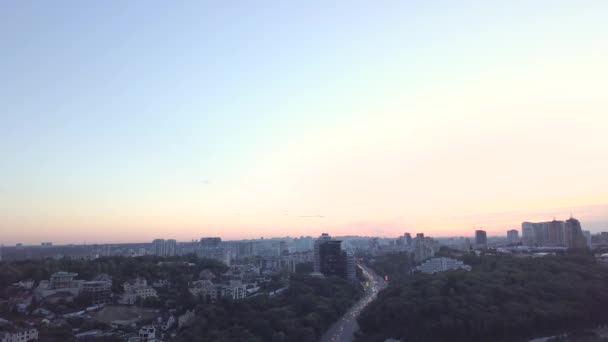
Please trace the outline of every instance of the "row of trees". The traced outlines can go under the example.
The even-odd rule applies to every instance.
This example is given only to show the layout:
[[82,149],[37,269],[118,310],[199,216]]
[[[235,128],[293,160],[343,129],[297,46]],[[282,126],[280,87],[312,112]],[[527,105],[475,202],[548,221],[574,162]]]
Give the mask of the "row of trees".
[[291,275],[289,288],[283,294],[273,297],[259,296],[239,301],[233,301],[225,300],[218,303],[209,303],[197,305],[197,321],[189,328],[181,332],[177,341],[216,341],[287,342],[313,342],[318,340],[323,333],[335,321],[362,295],[362,290],[359,285],[354,285],[341,278],[333,277],[322,279],[312,277],[308,275],[295,273]]
[[367,307],[359,318],[361,330],[359,341],[383,341],[387,338],[395,338],[408,341],[524,341],[532,337],[552,335],[595,325],[605,321],[605,308],[608,304],[608,270],[597,264],[591,255],[567,255],[536,258],[488,255],[478,257],[467,255],[467,260],[474,265],[472,272],[454,271],[428,275],[418,273],[393,280],[387,289],[380,293],[378,299]]

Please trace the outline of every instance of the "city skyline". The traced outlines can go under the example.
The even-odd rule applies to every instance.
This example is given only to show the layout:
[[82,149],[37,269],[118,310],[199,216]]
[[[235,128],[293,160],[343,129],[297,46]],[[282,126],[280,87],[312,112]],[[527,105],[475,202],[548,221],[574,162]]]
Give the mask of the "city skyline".
[[397,236],[407,231],[435,236],[469,236],[478,226],[495,236],[520,227],[521,222],[576,216],[586,230],[597,232],[608,228],[608,140],[604,138],[608,124],[606,92],[608,45],[600,44],[608,34],[607,3],[598,1],[575,7],[560,1],[543,1],[527,4],[388,2],[381,6],[351,2],[230,6],[201,3],[99,3],[94,5],[67,1],[63,6],[47,3],[4,2],[0,4],[0,42],[4,52],[0,68],[5,80],[0,90],[0,160],[0,237],[5,245],[16,244],[150,241],[159,237],[185,241],[202,236],[220,236],[231,239],[292,235],[317,236],[326,230],[332,235]]
[[[123,241],[86,241],[62,242],[56,243],[52,241],[41,240],[27,243],[19,242],[7,244],[0,240],[0,245],[10,247],[14,245],[23,246],[65,246],[69,245],[122,244],[137,244],[146,243],[146,240],[141,240]],[[297,239],[302,237],[311,238],[317,235],[313,234],[311,235],[294,235],[254,236],[242,238],[227,238],[222,236],[210,237],[207,235],[203,236],[200,240],[207,239],[211,239],[228,242],[235,241],[261,241],[268,240]],[[358,238],[370,238],[377,237],[385,239],[395,239],[399,240],[405,233],[410,235],[421,233],[424,235],[424,231],[414,229],[410,229],[404,228],[404,231],[396,233],[392,235],[360,235],[347,233],[336,235],[339,238],[351,237]],[[507,240],[512,239],[508,236],[511,231],[516,232],[515,240],[519,240],[519,234],[525,235],[525,228],[522,226],[530,221],[522,221],[519,226],[503,231],[498,230],[494,231],[489,231],[488,237],[495,238],[504,238],[507,233]],[[433,237],[442,239],[457,238],[470,238],[475,241],[478,231],[486,232],[486,228],[481,226],[477,226],[470,232],[461,234],[447,235],[433,235]],[[198,243],[200,237],[195,237],[180,239],[174,239],[173,235],[154,236],[152,243],[154,246],[158,240],[163,243],[166,241],[173,241],[173,243],[190,243],[194,242]],[[592,234],[605,232],[603,222],[594,230],[587,230],[584,225],[582,229]],[[318,234],[325,235],[333,230],[329,229],[321,229]],[[556,216],[552,216],[552,222],[556,220]],[[546,220],[542,223],[550,223],[551,221]],[[578,219],[570,215],[570,219]]]

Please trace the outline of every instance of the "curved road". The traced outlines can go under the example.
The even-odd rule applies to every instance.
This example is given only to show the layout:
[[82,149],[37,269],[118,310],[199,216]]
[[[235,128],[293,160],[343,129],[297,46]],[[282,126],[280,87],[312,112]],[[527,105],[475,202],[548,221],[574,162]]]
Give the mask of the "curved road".
[[386,287],[386,283],[384,279],[365,266],[359,265],[363,272],[363,274],[368,280],[365,286],[365,291],[364,296],[345,313],[337,322],[333,324],[327,332],[321,337],[320,342],[350,342],[353,340],[354,334],[359,328],[357,322],[357,318],[363,309],[376,298],[378,292]]

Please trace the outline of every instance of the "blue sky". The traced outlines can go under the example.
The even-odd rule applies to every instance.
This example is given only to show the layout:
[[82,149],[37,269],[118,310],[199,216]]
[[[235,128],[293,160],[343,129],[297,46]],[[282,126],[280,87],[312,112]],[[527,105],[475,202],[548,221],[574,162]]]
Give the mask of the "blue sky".
[[[7,242],[36,240],[41,232],[58,232],[59,240],[125,240],[175,234],[178,239],[196,238],[201,229],[235,238],[283,233],[310,234],[364,220],[380,224],[397,216],[409,219],[393,233],[407,226],[439,234],[464,233],[485,222],[434,222],[433,211],[447,217],[469,213],[552,209],[604,204],[607,193],[606,162],[596,160],[608,147],[601,135],[607,127],[605,89],[608,26],[605,20],[608,4],[598,1],[479,2],[421,1],[351,2],[177,2],[35,2],[7,1],[0,3],[0,63],[1,167],[0,202],[5,209],[0,229],[8,232]],[[552,159],[566,153],[582,166],[550,173]],[[286,220],[284,212],[294,216],[322,215],[324,220]],[[518,224],[516,219],[489,228],[499,232]],[[476,163],[502,165],[481,174]],[[85,227],[103,228],[108,236],[81,230]],[[568,144],[552,137],[571,134]],[[521,199],[511,189],[529,191]],[[528,174],[520,169],[525,165],[535,165]],[[469,165],[455,167],[449,161]],[[486,191],[497,183],[496,192]],[[472,193],[455,196],[470,188]]]

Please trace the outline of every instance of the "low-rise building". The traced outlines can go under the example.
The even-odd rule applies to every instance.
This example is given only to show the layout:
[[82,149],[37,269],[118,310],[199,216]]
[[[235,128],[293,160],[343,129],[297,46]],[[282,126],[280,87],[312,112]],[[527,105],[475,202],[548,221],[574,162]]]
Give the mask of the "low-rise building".
[[71,272],[65,272],[57,272],[51,275],[50,282],[51,287],[55,289],[68,288],[76,287],[74,278],[79,274]]
[[146,325],[142,327],[141,327],[138,333],[137,337],[130,338],[128,342],[158,342],[161,340],[156,337],[157,330],[156,332],[156,327],[152,325]]
[[106,304],[110,303],[112,299],[112,279],[109,275],[105,274],[100,274],[90,281],[86,281],[82,283],[80,295],[89,297],[93,305]]
[[167,312],[163,313],[156,317],[156,322],[155,326],[159,327],[163,331],[167,331],[175,327],[177,323],[176,317],[171,313]]
[[[230,266],[228,270],[224,273],[222,275],[223,278],[233,280],[238,280],[247,281],[254,278],[259,277],[262,273],[262,266],[251,264],[245,264],[243,265],[234,265]],[[264,260],[261,257],[260,262]],[[211,280],[214,278],[207,278]]]
[[89,297],[93,305],[106,304],[111,302],[111,289],[112,287],[111,282],[101,281],[88,281],[83,283],[81,293],[81,295]]
[[72,297],[78,296],[80,293],[82,285],[84,281],[73,279],[79,274],[68,272],[57,272],[52,275],[50,280],[42,280],[34,291],[37,300],[43,300],[51,296]]
[[16,329],[13,331],[8,331],[0,332],[0,342],[25,342],[39,339],[38,338],[38,329],[31,327],[26,327],[28,328]]
[[231,281],[227,284],[219,284],[218,287],[221,297],[226,297],[234,299],[232,300],[237,300],[246,298],[247,292],[246,285],[239,281]]
[[152,287],[157,288],[167,287],[169,285],[169,281],[166,279],[160,279],[158,280],[157,280],[152,283]]
[[157,293],[155,289],[147,284],[147,280],[138,276],[137,278],[127,281],[123,285],[124,292],[119,301],[120,304],[124,304],[131,305],[136,303],[138,297],[144,300],[149,297],[157,297]]
[[222,283],[216,284],[208,280],[199,280],[191,283],[189,290],[192,295],[196,298],[205,299],[211,301],[215,301],[219,298],[224,297],[232,298],[234,300],[243,299],[247,297],[247,285],[238,280],[231,280],[227,283]]
[[12,285],[28,290],[34,289],[33,288],[34,284],[34,280],[28,279],[29,280],[23,280],[16,283]]
[[416,268],[420,272],[432,274],[433,273],[442,272],[450,270],[463,269],[469,271],[471,270],[471,266],[465,265],[462,261],[450,258],[444,257],[439,257],[437,258],[433,258],[426,261]]

